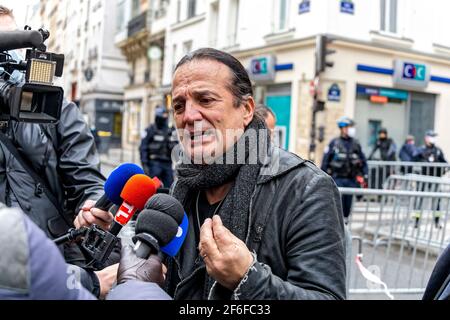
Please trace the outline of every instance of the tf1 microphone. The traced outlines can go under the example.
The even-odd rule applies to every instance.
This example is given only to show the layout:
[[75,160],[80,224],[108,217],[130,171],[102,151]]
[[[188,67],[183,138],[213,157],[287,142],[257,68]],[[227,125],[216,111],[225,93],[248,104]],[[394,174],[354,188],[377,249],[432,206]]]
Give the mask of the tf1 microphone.
[[137,256],[145,259],[149,257],[151,253],[156,253],[160,251],[172,257],[176,255],[180,249],[186,237],[188,229],[188,219],[181,204],[174,197],[164,194],[157,194],[150,199],[147,203],[144,210],[140,213],[136,223],[135,236],[132,240],[136,243],[135,250]]
[[120,196],[123,201],[119,209],[116,214],[111,228],[110,233],[117,236],[123,226],[128,223],[128,222],[136,212],[136,211],[144,209],[145,205],[149,198],[153,196],[156,192],[155,182],[149,177],[143,174],[137,174],[130,178],[124,187],[120,195]]
[[24,30],[22,31],[10,31],[0,32],[0,51],[5,51],[26,48],[39,48],[43,43],[43,38],[41,33],[35,30]]
[[113,204],[120,206],[123,201],[120,195],[125,185],[131,177],[137,174],[144,174],[143,169],[138,166],[130,163],[126,163],[119,166],[111,172],[110,176],[109,176],[104,185],[104,195],[95,203],[94,207],[104,211],[108,211]]
[[122,204],[115,216],[112,227],[109,231],[105,231],[93,225],[88,229],[81,245],[90,256],[94,267],[98,269],[102,268],[116,244],[119,238],[117,236],[122,228],[132,217],[137,210],[142,210],[146,202],[156,191],[156,187],[154,181],[148,176],[142,174],[138,174],[131,177],[125,185],[120,195],[123,200]]

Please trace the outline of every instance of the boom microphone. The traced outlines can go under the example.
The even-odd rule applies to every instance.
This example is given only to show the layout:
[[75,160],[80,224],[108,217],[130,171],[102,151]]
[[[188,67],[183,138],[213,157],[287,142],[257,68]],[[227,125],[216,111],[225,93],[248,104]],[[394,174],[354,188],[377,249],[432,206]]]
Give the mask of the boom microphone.
[[26,48],[39,48],[43,43],[43,38],[40,32],[35,30],[24,30],[22,31],[10,31],[0,32],[0,52],[5,51]]

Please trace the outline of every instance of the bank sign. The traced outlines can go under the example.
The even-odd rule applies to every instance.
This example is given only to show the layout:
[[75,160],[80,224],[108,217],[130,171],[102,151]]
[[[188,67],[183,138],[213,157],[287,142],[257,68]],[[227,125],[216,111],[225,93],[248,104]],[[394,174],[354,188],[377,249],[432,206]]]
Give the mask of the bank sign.
[[276,65],[275,57],[270,55],[265,56],[261,56],[252,58],[250,64],[250,78],[256,82],[269,82],[274,81],[275,77],[275,63]]
[[395,85],[402,87],[412,88],[417,89],[424,89],[427,87],[430,80],[430,67],[423,63],[414,62],[410,61],[396,60],[394,63],[394,75],[393,80]]

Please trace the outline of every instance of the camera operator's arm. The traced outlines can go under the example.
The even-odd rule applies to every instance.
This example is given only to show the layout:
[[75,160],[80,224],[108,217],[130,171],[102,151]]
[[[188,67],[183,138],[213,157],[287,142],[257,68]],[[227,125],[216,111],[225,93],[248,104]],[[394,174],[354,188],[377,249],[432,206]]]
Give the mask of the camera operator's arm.
[[99,199],[103,193],[103,187],[105,180],[99,169],[100,165],[100,161],[92,134],[89,129],[78,107],[73,103],[64,100],[60,120],[57,127],[58,140],[58,171],[62,179],[63,184],[68,197],[68,208],[77,214],[88,199],[95,201]]

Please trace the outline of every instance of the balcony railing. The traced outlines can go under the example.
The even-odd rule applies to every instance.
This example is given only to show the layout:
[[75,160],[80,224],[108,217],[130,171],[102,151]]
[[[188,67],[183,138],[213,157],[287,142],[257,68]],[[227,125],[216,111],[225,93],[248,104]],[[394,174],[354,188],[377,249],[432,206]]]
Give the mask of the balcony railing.
[[141,31],[145,29],[147,25],[147,11],[146,11],[129,21],[128,26],[128,37],[130,37]]

